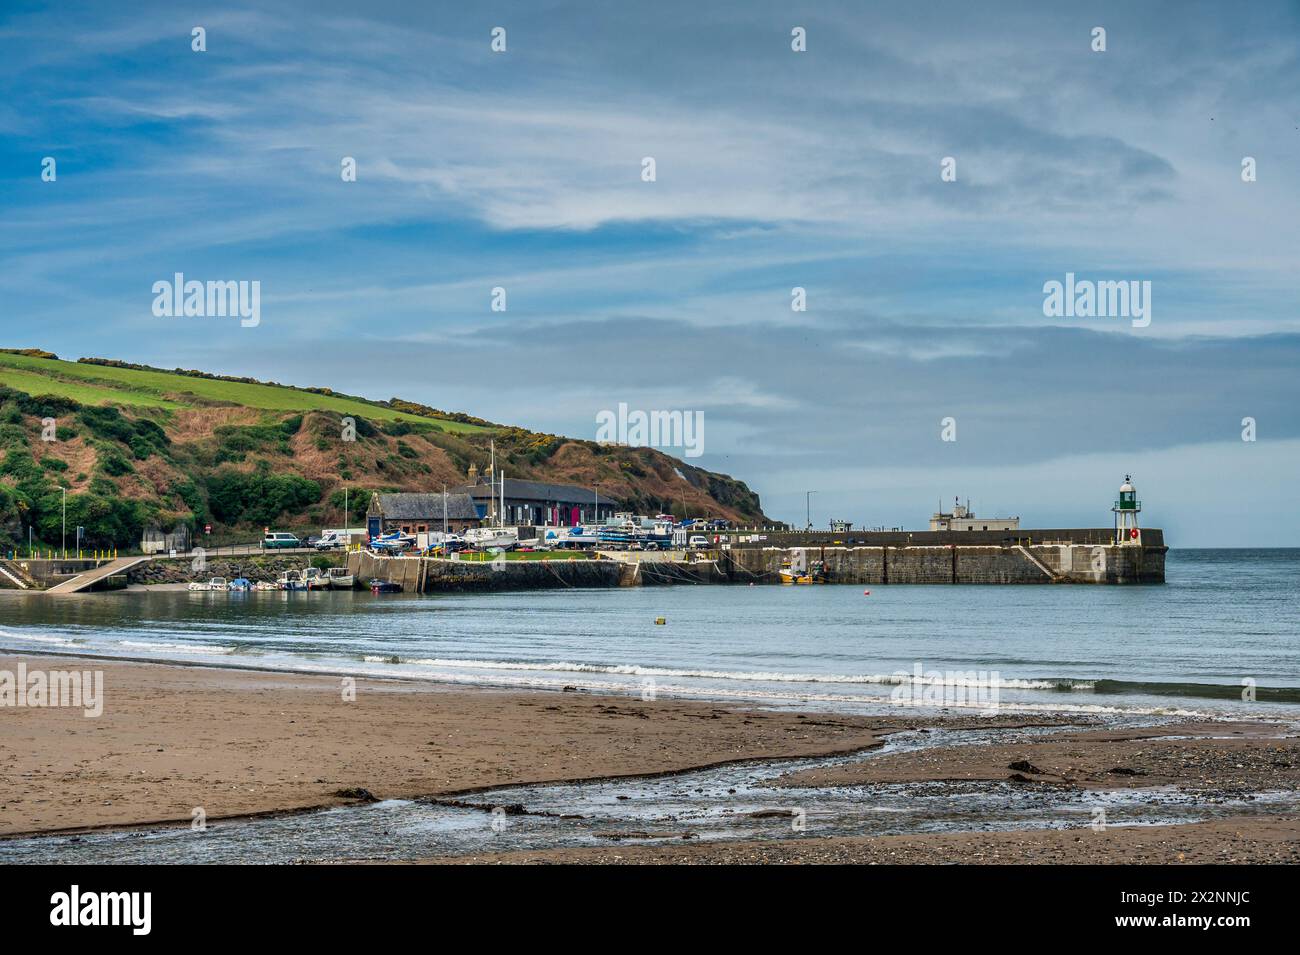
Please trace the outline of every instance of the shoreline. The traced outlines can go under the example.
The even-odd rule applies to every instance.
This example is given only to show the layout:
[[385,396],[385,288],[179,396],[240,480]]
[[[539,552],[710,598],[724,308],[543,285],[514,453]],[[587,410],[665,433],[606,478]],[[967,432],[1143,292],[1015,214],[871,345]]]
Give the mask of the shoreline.
[[[572,689],[587,693],[620,697],[639,694],[641,687],[632,683],[596,682],[601,671],[573,671],[560,679],[514,676],[457,678],[445,672],[383,673],[374,669],[389,662],[339,658],[318,664],[292,661],[280,666],[264,665],[244,654],[208,652],[187,656],[146,656],[141,654],[99,653],[49,646],[16,647],[0,644],[0,658],[29,656],[154,666],[239,671],[285,675],[350,677],[372,681],[469,690],[478,689],[526,693],[546,693]],[[1141,681],[1127,685],[1130,695],[1151,687],[1161,691],[1147,702],[1112,702],[1125,694],[1114,681],[1102,678],[1072,679],[1082,685],[1069,691],[1083,698],[1096,697],[1096,702],[1047,702],[1056,693],[1044,687],[1006,687],[1013,692],[1033,689],[1044,694],[1042,699],[999,700],[996,704],[997,716],[1069,717],[1076,721],[1113,718],[1145,720],[1252,721],[1300,723],[1300,708],[1287,712],[1300,688],[1286,686],[1257,688],[1261,705],[1275,707],[1265,714],[1188,708],[1198,703],[1234,700],[1240,691],[1232,684],[1175,684]],[[941,711],[989,717],[988,705],[982,702],[944,701],[892,701],[888,696],[858,696],[828,692],[838,682],[827,682],[821,695],[798,692],[779,693],[757,688],[742,690],[660,684],[657,691],[667,698],[731,706],[783,708],[825,707],[825,712],[846,713],[844,706],[862,708],[855,715],[902,717],[910,711],[926,716]],[[393,660],[392,665],[417,666],[423,661]],[[888,681],[866,681],[863,685],[892,686]],[[1046,678],[1028,677],[1024,681],[1046,682]]]
[[[92,719],[73,709],[14,709],[3,712],[4,773],[0,775],[0,858],[9,839],[186,826],[199,806],[210,824],[224,825],[387,799],[451,799],[508,786],[635,781],[742,763],[843,756],[880,748],[891,734],[908,730],[1045,728],[1033,740],[893,752],[844,765],[791,771],[771,785],[863,786],[904,781],[994,781],[1012,778],[1008,764],[1028,763],[1026,785],[1096,789],[1098,771],[1110,788],[1177,787],[1208,793],[1300,789],[1300,744],[1285,723],[1185,720],[1119,729],[1067,714],[847,716],[702,701],[538,689],[525,691],[397,679],[356,679],[356,702],[341,699],[340,680],[326,674],[257,670],[221,664],[159,663],[43,654],[2,656],[0,667],[66,667],[69,658],[100,664],[105,673],[105,713]],[[991,840],[1019,856],[1005,861],[1047,861],[1063,830],[1023,828],[1000,833],[972,831],[880,836],[701,842],[685,845],[619,843],[609,848],[566,848],[438,859],[453,862],[934,861],[926,853],[953,853],[963,861],[991,861],[979,855]],[[1292,833],[1300,846],[1300,824],[1281,806],[1277,813],[1172,825],[1116,826],[1117,832],[1178,830],[1186,858],[1210,859],[1218,840],[1259,842],[1259,852],[1281,853],[1278,833]],[[1091,839],[1099,862],[1131,859],[1124,840]]]

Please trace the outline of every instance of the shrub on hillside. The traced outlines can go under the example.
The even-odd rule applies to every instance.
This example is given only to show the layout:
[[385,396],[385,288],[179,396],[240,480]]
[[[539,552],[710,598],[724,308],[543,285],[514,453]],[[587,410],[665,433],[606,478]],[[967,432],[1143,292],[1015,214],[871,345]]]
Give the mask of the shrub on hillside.
[[24,449],[16,448],[9,448],[0,462],[0,475],[12,477],[18,482],[40,479],[42,473],[29,452]]
[[106,441],[118,442],[129,447],[136,459],[143,459],[155,452],[164,453],[170,444],[170,440],[161,426],[148,418],[128,419],[116,408],[111,406],[82,406],[75,417],[94,437]]
[[99,449],[98,462],[99,468],[106,474],[114,477],[123,475],[131,472],[133,468],[129,461],[119,452],[114,448],[102,445]]
[[296,475],[271,474],[268,467],[251,474],[227,471],[209,476],[207,480],[208,502],[213,517],[219,522],[230,525],[245,523],[268,525],[283,513],[300,510],[319,501],[323,490],[318,483]]

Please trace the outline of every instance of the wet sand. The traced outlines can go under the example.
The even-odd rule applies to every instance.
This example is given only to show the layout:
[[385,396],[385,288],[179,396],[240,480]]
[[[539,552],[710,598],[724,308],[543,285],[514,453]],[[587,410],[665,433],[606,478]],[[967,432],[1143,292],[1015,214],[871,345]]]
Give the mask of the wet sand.
[[1217,794],[1300,789],[1300,740],[1290,728],[1269,723],[1183,722],[1151,728],[1073,732],[1043,736],[1032,741],[1006,745],[947,747],[911,752],[887,753],[866,762],[789,774],[777,781],[776,786],[838,786],[936,781],[1008,781],[1016,784],[1096,789],[1153,788],[1166,786]]
[[[662,699],[648,703],[634,697],[603,697],[581,692],[503,692],[480,688],[463,689],[411,682],[357,680],[355,702],[343,702],[340,677],[82,660],[62,657],[21,657],[30,669],[103,669],[105,704],[100,718],[86,718],[80,709],[6,708],[0,711],[0,835],[189,820],[195,807],[203,807],[208,819],[345,804],[341,791],[365,790],[380,799],[456,793],[508,784],[670,772],[733,760],[846,752],[878,745],[890,721],[841,717],[816,717]],[[19,657],[0,657],[0,669],[16,671]]]
[[[1060,726],[1052,717],[856,717],[776,711],[661,698],[653,701],[576,692],[516,692],[402,681],[358,680],[354,702],[344,701],[341,677],[49,657],[21,657],[29,668],[103,670],[106,703],[99,719],[69,708],[7,708],[0,712],[0,835],[189,821],[196,806],[211,820],[346,804],[360,799],[453,796],[502,785],[660,774],[743,760],[852,753],[881,745],[889,733],[906,728]],[[773,785],[864,786],[883,783],[953,780],[1078,789],[1179,787],[1211,798],[1300,788],[1300,740],[1276,724],[1182,722],[1149,729],[1060,729],[1012,744],[944,746],[785,775]],[[604,847],[468,857],[454,861],[627,863],[808,862],[1300,862],[1300,818],[1279,813],[1176,826],[827,838],[809,832],[777,841],[637,845],[626,840]],[[0,657],[0,669],[16,670],[20,657]]]
[[1116,864],[1123,865],[1300,863],[1300,818],[1294,815],[1229,819],[1173,826],[1111,827],[1099,833],[1087,827],[1051,830],[998,832],[968,832],[852,838],[818,838],[813,834],[779,840],[638,845],[623,842],[606,847],[495,854],[424,860],[429,863],[484,864],[928,864]]

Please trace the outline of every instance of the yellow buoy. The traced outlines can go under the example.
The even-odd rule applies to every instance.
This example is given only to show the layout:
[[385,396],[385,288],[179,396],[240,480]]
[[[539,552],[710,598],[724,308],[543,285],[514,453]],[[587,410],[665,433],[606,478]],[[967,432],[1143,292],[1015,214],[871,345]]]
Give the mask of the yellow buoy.
[[662,617],[658,617],[655,621],[656,625],[666,625],[666,618]]

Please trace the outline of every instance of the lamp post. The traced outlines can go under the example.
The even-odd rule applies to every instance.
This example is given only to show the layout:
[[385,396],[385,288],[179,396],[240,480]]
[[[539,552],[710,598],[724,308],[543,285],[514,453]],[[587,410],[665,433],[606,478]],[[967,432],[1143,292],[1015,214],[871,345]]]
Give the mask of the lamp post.
[[595,485],[595,505],[593,517],[593,524],[599,525],[599,485],[597,481]]
[[67,556],[66,545],[66,488],[60,488],[62,495],[62,517],[61,540],[62,558],[66,560]]
[[812,526],[810,516],[810,502],[811,494],[818,492],[814,490],[810,490],[806,492],[806,530],[811,530]]

